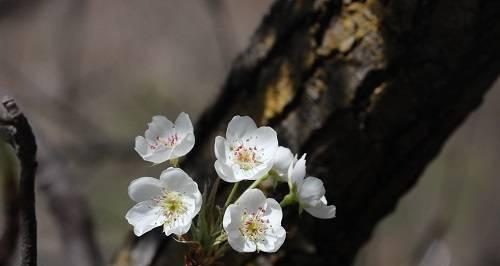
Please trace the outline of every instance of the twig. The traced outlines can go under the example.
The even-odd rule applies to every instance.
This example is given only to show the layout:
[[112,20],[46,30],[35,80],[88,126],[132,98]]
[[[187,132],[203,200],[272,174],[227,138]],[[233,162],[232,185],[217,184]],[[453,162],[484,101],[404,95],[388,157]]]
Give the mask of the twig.
[[37,147],[34,134],[28,121],[12,98],[5,96],[2,100],[2,104],[5,109],[6,113],[2,116],[1,125],[9,125],[15,128],[15,133],[13,136],[13,145],[20,163],[21,169],[19,191],[20,215],[21,249],[21,266],[36,266],[37,260],[36,214],[35,211],[35,199],[34,182],[37,165],[36,156]]
[[14,157],[8,149],[7,145],[0,141],[0,160],[3,164],[2,169],[3,181],[2,183],[5,226],[0,236],[0,265],[9,265],[16,247],[19,231],[19,205],[17,200],[18,194],[16,176],[15,161]]

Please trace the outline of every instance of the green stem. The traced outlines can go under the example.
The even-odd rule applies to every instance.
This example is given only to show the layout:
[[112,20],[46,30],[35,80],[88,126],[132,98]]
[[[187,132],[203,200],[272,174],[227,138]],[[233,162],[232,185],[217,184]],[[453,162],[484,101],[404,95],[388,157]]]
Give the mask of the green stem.
[[173,158],[175,159],[170,159],[170,164],[174,167],[178,168],[179,166],[179,158]]
[[[242,194],[243,194],[247,191],[256,187],[270,176],[270,174],[268,173],[254,181]],[[242,196],[240,194],[240,197],[238,197],[238,199],[234,202],[238,202],[239,198]]]
[[247,190],[252,189],[256,187],[262,182],[270,176],[270,174],[269,173],[259,178],[252,183],[247,189]]
[[289,206],[295,203],[296,203],[296,196],[291,193],[290,193],[286,195],[280,203],[280,206],[283,207]]
[[228,207],[231,203],[234,196],[238,188],[239,184],[239,182],[236,182],[233,186],[233,187],[224,205],[224,209]]

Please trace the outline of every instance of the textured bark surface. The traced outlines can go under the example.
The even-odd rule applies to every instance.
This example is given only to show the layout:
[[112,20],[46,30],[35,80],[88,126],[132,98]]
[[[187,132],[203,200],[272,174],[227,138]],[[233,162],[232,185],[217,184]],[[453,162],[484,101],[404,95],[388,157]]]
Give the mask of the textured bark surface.
[[[324,179],[328,201],[337,205],[337,219],[320,220],[304,215],[300,219],[293,213],[288,213],[287,226],[289,239],[278,254],[270,256],[260,255],[259,261],[268,260],[277,265],[350,265],[361,246],[366,242],[377,223],[394,209],[398,201],[415,183],[427,164],[436,156],[447,138],[480,103],[484,94],[498,76],[500,69],[500,2],[483,0],[420,0],[318,1],[276,1],[259,27],[248,49],[236,59],[218,101],[202,116],[196,127],[197,145],[183,165],[200,182],[215,175],[212,165],[214,136],[222,134],[230,118],[236,114],[250,115],[261,124],[271,125],[278,131],[280,143],[297,152],[308,154],[308,174]],[[119,255],[120,265],[141,263],[168,266],[173,244],[160,242],[161,234],[130,242]],[[236,265],[256,258],[238,255],[227,265]],[[140,249],[150,251],[142,255]]]
[[35,175],[38,164],[36,160],[37,144],[30,124],[13,99],[9,97],[3,97],[1,101],[4,110],[0,115],[0,126],[5,129],[9,129],[12,134],[5,141],[11,145],[15,151],[19,161],[20,170],[18,196],[19,208],[20,249],[21,262],[21,266],[37,266],[37,225],[35,203]]

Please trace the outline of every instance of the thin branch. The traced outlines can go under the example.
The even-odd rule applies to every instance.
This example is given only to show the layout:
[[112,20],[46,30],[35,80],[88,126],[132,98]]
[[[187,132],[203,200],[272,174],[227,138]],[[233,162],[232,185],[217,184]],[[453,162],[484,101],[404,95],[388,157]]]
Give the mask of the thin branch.
[[3,231],[0,236],[0,265],[9,265],[16,248],[19,232],[19,204],[17,200],[18,195],[16,174],[17,175],[15,167],[16,163],[6,144],[0,141],[0,160],[3,164],[2,169],[2,190],[5,222],[5,226]]
[[2,98],[2,104],[6,111],[2,118],[1,124],[15,127],[15,133],[13,136],[14,145],[13,145],[20,163],[21,169],[19,191],[20,215],[21,249],[21,266],[36,266],[37,262],[37,242],[36,229],[35,194],[34,187],[35,175],[37,167],[36,156],[37,147],[35,138],[30,125],[27,119],[19,109],[13,98],[7,97]]

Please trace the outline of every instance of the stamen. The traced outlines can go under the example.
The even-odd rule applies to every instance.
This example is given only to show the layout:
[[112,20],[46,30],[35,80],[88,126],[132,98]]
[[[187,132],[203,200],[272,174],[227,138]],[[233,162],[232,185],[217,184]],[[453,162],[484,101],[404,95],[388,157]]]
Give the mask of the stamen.
[[162,208],[163,214],[166,218],[165,224],[169,224],[176,221],[180,217],[187,211],[187,207],[184,204],[182,200],[182,194],[174,191],[167,191],[165,190],[163,194],[158,198],[154,201]]
[[256,146],[252,147],[247,147],[241,144],[235,147],[229,147],[232,152],[234,162],[239,165],[241,169],[248,170],[253,168],[258,164],[260,163],[258,159],[258,150]]
[[251,241],[257,246],[257,242],[264,242],[264,238],[265,234],[270,227],[269,223],[271,222],[267,219],[263,219],[263,215],[266,211],[260,206],[257,213],[253,212],[249,215],[246,209],[243,212],[242,220],[242,224],[240,227],[240,231],[244,237]]
[[161,146],[164,146],[168,148],[171,148],[176,145],[179,140],[177,133],[174,134],[169,136],[170,137],[164,138],[157,136],[156,139],[154,143],[150,144],[150,148],[154,150]]

